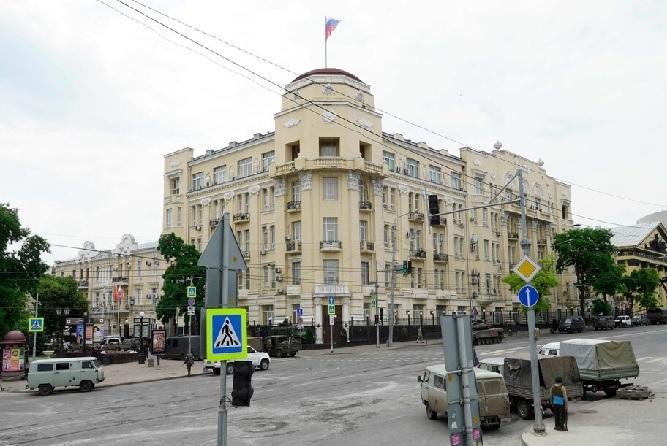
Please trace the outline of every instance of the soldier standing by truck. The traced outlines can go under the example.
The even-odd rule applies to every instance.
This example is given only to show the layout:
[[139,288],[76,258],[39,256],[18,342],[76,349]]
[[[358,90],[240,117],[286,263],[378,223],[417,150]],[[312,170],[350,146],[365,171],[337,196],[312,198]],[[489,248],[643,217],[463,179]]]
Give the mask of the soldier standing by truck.
[[568,419],[568,402],[567,391],[565,387],[562,383],[562,378],[559,376],[555,376],[555,381],[551,388],[550,393],[551,397],[550,397],[552,409],[555,417],[555,425],[554,429],[558,431],[568,431],[567,423]]

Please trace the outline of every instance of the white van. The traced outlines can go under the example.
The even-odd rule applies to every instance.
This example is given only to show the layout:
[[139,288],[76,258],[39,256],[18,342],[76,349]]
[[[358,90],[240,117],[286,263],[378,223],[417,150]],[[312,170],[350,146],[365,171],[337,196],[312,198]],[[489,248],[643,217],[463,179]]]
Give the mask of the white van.
[[95,384],[104,381],[104,372],[101,366],[95,357],[83,357],[79,358],[56,358],[37,360],[31,362],[29,370],[26,388],[33,390],[38,389],[39,394],[43,396],[51,394],[56,387],[67,387],[78,386],[81,391],[87,392],[93,389]]

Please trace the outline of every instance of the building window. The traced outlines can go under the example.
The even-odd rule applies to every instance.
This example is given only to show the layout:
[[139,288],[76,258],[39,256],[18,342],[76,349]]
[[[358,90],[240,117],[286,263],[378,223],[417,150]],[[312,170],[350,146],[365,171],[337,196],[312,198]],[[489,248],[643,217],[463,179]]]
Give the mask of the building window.
[[455,281],[456,291],[459,292],[463,292],[464,288],[463,286],[464,282],[464,272],[462,271],[456,271],[455,274]]
[[492,277],[490,273],[486,273],[485,276],[485,282],[486,294],[491,294],[492,286]]
[[270,281],[269,274],[269,267],[268,265],[264,265],[263,268],[263,288],[268,289],[269,287],[269,279]]
[[296,181],[292,183],[291,195],[293,201],[301,201],[301,197],[300,192],[301,192],[300,187],[300,181]]
[[418,178],[419,176],[419,162],[413,159],[407,158],[406,163],[407,175],[413,177]]
[[387,151],[383,151],[383,156],[384,162],[388,169],[388,170],[392,172],[395,171],[395,164],[396,166],[395,158],[395,154]]
[[489,220],[489,213],[487,208],[483,208],[482,211],[482,223],[484,226],[488,226]]
[[489,245],[490,241],[486,239],[484,240],[483,241],[483,252],[485,260],[490,260]]
[[265,211],[274,209],[274,186],[262,189],[262,206]]
[[391,238],[390,240],[391,234],[390,229],[390,225],[386,224],[384,226],[384,244],[385,248],[390,248],[391,244]]
[[336,139],[320,139],[320,144],[319,151],[320,157],[335,157],[339,156],[339,141],[336,137]]
[[180,190],[180,179],[179,177],[175,177],[170,180],[170,190],[172,195],[176,195],[179,194]]
[[337,233],[337,217],[324,217],[323,220],[323,237],[325,242],[332,242],[338,240]]
[[442,182],[442,175],[441,170],[439,167],[433,166],[429,166],[429,177],[430,181],[434,183],[441,184]]
[[417,267],[417,288],[422,288],[424,287],[423,274],[423,268],[419,267],[418,269]]
[[460,173],[452,172],[450,176],[451,182],[451,187],[456,190],[462,190],[461,183],[461,175]]
[[214,168],[213,173],[214,180],[214,184],[221,184],[225,182],[225,174],[226,166],[219,166]]
[[363,221],[360,221],[360,240],[363,244],[364,243],[368,240],[368,223],[369,222],[361,220]]
[[300,285],[301,283],[301,262],[299,261],[295,261],[297,262],[292,262],[292,284],[295,285]]
[[262,156],[262,172],[268,172],[269,170],[270,165],[274,162],[275,156],[275,152],[273,151],[268,151],[270,152],[263,153]]
[[292,223],[292,229],[291,233],[292,239],[296,241],[300,241],[301,239],[301,221],[296,221]]
[[263,305],[259,308],[261,308],[261,318],[262,316],[261,324],[266,325],[270,324],[273,322],[274,316],[274,309],[273,305]]
[[385,288],[389,288],[390,286],[392,264],[390,263],[385,263],[384,272],[384,284]]
[[246,268],[245,283],[245,288],[249,290],[251,287],[251,282],[250,271],[250,267]]
[[454,254],[457,259],[459,259],[463,258],[463,239],[464,238],[455,236],[453,239],[454,243]]
[[363,180],[359,179],[359,193],[360,201],[365,202],[369,201],[368,192],[368,188],[366,184]]
[[165,210],[165,227],[167,228],[171,228],[172,226],[172,216],[173,210],[170,208]]
[[567,205],[562,205],[562,211],[561,213],[562,219],[568,219],[569,217],[569,209]]
[[323,200],[338,200],[338,177],[325,177],[322,179],[323,191]]
[[245,158],[238,161],[238,177],[241,178],[249,176],[252,174],[252,157],[247,157],[249,158]]
[[482,195],[484,191],[483,190],[483,183],[481,178],[474,178],[474,184],[473,182],[474,190],[474,194],[477,195]]
[[337,284],[339,279],[338,276],[338,260],[323,260],[323,264],[324,280],[325,284]]
[[369,262],[365,261],[361,261],[361,281],[362,285],[368,285],[370,282],[370,266]]
[[203,172],[199,172],[192,174],[192,189],[195,190],[199,190],[203,188],[204,175]]

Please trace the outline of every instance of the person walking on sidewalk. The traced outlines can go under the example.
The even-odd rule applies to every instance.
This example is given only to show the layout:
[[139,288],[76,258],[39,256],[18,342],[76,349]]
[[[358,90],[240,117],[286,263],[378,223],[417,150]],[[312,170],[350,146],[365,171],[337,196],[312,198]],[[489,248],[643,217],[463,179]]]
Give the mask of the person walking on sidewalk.
[[567,420],[568,422],[568,402],[567,391],[565,387],[562,383],[562,379],[559,375],[555,377],[555,382],[552,386],[550,392],[551,407],[555,417],[555,425],[554,429],[558,431],[568,431]]
[[191,376],[191,369],[194,363],[194,360],[192,355],[190,354],[188,354],[184,362],[187,368],[187,376]]

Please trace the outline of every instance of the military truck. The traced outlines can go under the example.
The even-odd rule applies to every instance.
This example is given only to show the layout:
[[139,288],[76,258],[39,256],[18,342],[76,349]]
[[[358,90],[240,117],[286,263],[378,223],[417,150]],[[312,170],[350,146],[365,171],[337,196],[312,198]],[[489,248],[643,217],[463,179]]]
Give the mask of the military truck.
[[[501,374],[475,368],[474,371],[480,411],[481,425],[483,429],[499,429],[502,418],[510,417],[510,406],[507,391]],[[440,413],[447,417],[448,400],[447,395],[447,372],[444,365],[440,364],[426,367],[423,375],[417,377],[421,385],[421,399],[426,408],[426,414],[429,419],[435,420]]]
[[483,344],[481,345],[501,343],[503,338],[503,328],[488,328],[486,329],[473,330],[473,344],[478,345]]
[[659,325],[667,323],[667,308],[651,308],[647,310],[646,315],[650,325]]
[[302,347],[300,338],[287,335],[271,335],[273,336],[268,336],[263,339],[263,343],[264,351],[273,357],[285,357],[289,356],[293,357]]
[[[550,402],[549,395],[551,387],[554,383],[556,375],[562,377],[563,384],[566,388],[569,400],[580,399],[583,395],[583,389],[578,367],[575,358],[568,356],[539,356],[538,361],[538,371],[539,369],[541,410],[546,408],[550,409]],[[511,405],[522,419],[530,419],[534,417],[533,397],[530,360],[523,357],[507,358],[503,361],[503,374],[509,395]]]
[[618,389],[633,384],[629,383],[621,384],[621,379],[627,379],[639,376],[639,368],[630,341],[613,341],[601,339],[573,339],[561,342],[560,352],[561,356],[571,356],[575,358],[585,391],[604,391],[608,397],[612,397],[616,395]]

